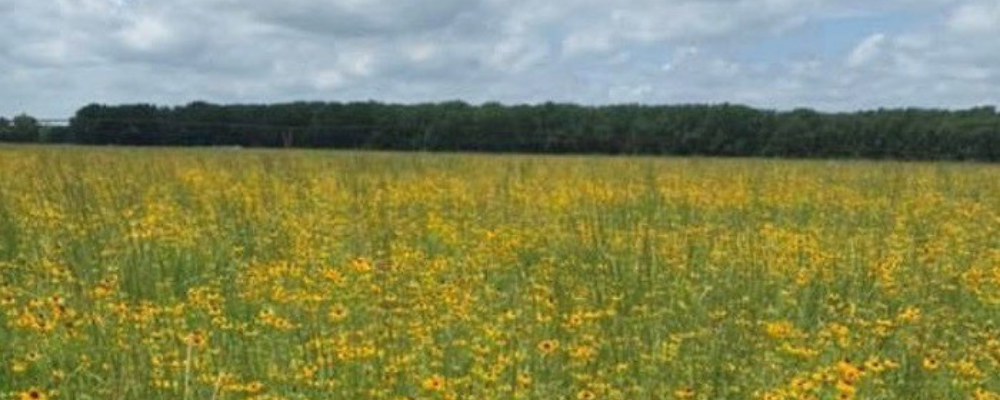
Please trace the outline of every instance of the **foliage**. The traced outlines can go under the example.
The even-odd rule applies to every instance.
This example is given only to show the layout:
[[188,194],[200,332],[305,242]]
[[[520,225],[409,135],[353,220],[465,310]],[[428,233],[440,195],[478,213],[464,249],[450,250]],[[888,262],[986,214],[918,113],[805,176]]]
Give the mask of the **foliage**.
[[41,128],[37,120],[29,115],[21,114],[10,120],[4,118],[0,118],[0,142],[6,141],[11,142],[21,142],[23,143],[39,141],[39,135]]
[[0,398],[29,399],[610,399],[997,399],[1000,388],[1000,185],[997,166],[978,164],[399,154],[344,152],[182,150],[0,147]]
[[160,107],[151,105],[87,106],[78,111],[64,140],[88,144],[200,146],[213,145],[237,145],[251,147],[300,147],[546,153],[654,154],[834,158],[860,158],[922,160],[934,159],[1000,161],[1000,116],[992,106],[955,111],[911,109],[869,111],[852,113],[822,113],[806,109],[779,112],[729,104],[662,106],[624,105],[595,107],[553,103],[507,106],[494,103],[471,105],[461,102],[406,105],[375,103],[296,103],[269,105],[215,105],[197,101],[186,106]]

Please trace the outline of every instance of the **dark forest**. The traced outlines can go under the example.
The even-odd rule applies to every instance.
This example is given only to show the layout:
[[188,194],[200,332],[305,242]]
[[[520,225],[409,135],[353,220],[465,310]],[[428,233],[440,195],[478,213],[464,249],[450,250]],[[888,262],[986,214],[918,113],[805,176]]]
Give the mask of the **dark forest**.
[[456,102],[406,105],[371,102],[334,103],[306,102],[266,105],[218,105],[201,102],[171,107],[148,105],[89,105],[80,109],[65,127],[44,127],[25,114],[10,120],[0,118],[0,141],[142,146],[223,146],[324,148],[423,151],[683,155],[810,158],[848,158],[926,160],[970,160],[994,162],[1000,160],[1000,115],[992,106],[965,110],[887,109],[832,114],[803,108],[789,111],[762,110],[740,105],[633,105],[588,106],[549,103],[534,105],[471,104]]

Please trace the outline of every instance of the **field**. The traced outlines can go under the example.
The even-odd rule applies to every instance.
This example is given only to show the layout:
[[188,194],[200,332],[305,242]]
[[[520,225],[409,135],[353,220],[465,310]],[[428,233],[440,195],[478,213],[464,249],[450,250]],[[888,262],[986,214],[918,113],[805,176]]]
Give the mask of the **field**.
[[112,149],[0,147],[0,398],[17,400],[458,399],[1000,399],[1000,167],[980,164],[401,154],[349,152]]

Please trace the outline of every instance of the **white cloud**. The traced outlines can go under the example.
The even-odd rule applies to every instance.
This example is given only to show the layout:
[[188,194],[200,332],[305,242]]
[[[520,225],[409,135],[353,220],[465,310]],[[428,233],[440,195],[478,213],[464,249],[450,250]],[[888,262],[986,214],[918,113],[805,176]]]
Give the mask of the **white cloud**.
[[886,36],[881,33],[876,33],[868,37],[859,43],[851,52],[848,56],[847,61],[848,66],[855,68],[863,66],[869,63],[879,56],[882,50],[883,45],[886,40]]
[[333,69],[328,71],[320,71],[315,75],[314,80],[316,87],[322,90],[331,90],[336,89],[345,84],[347,80],[343,73],[337,70]]
[[574,55],[592,53],[604,53],[614,49],[612,41],[614,40],[613,35],[607,31],[600,31],[595,29],[590,31],[580,31],[570,33],[562,42],[562,48],[564,53],[568,55]]
[[541,63],[551,54],[546,44],[532,42],[521,37],[509,37],[501,41],[494,46],[493,51],[488,60],[490,65],[500,71],[511,72],[520,72],[537,65]]
[[427,61],[435,57],[439,47],[430,42],[421,42],[409,45],[405,50],[412,61],[417,62]]
[[[266,102],[304,99],[339,100],[433,101],[459,98],[471,101],[535,102],[548,100],[599,103],[622,101],[671,102],[744,101],[767,107],[810,106],[831,109],[902,105],[964,106],[993,99],[1000,90],[1000,42],[989,39],[1000,30],[1000,0],[888,0],[876,3],[859,0],[635,0],[616,2],[597,0],[300,0],[175,0],[167,3],[150,0],[4,0],[0,6],[0,116],[24,111],[45,116],[67,115],[90,101],[182,103],[198,99],[220,102]],[[888,18],[901,11],[923,15],[910,25],[877,27],[870,31],[844,32],[828,31],[816,37],[816,23],[838,18]],[[813,50],[804,55],[766,43],[812,32]],[[862,36],[850,50],[825,48],[827,42],[847,38]]]
[[177,33],[160,18],[148,15],[144,15],[130,22],[126,28],[119,32],[125,44],[130,47],[140,51],[152,51],[169,44],[170,41],[176,37]]
[[963,5],[959,7],[949,16],[948,23],[949,28],[957,32],[979,34],[994,33],[1000,33],[1000,1],[994,0],[986,0],[984,1],[978,1]]

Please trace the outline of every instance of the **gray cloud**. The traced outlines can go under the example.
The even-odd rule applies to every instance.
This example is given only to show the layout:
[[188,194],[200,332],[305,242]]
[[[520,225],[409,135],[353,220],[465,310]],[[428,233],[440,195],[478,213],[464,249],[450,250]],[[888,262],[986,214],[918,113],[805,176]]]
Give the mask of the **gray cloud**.
[[[593,0],[423,0],[404,2],[385,0],[177,0],[169,2],[150,0],[8,0],[0,4],[0,116],[23,112],[46,116],[67,116],[87,102],[150,102],[174,104],[200,99],[221,102],[373,99],[408,102],[449,100],[527,102],[551,100],[598,104],[618,102],[743,102],[762,107],[844,109],[905,105],[954,107],[996,102],[1000,87],[1000,45],[990,38],[1000,32],[1000,0],[888,0],[875,4],[860,0],[636,0],[617,2]],[[918,17],[901,25],[825,33],[855,40],[850,48],[836,53],[818,51],[802,54],[765,43],[806,35],[814,24],[854,18],[885,18],[904,13]],[[829,37],[804,37],[819,47]],[[752,51],[765,51],[766,56],[746,57]]]
[[408,35],[443,29],[459,20],[462,15],[474,13],[481,4],[474,1],[455,0],[421,1],[403,2],[388,0],[357,0],[336,2],[308,0],[291,0],[282,2],[249,2],[241,7],[253,19],[275,24],[293,30],[311,32],[323,35],[334,35],[346,37],[362,37],[396,35]]

